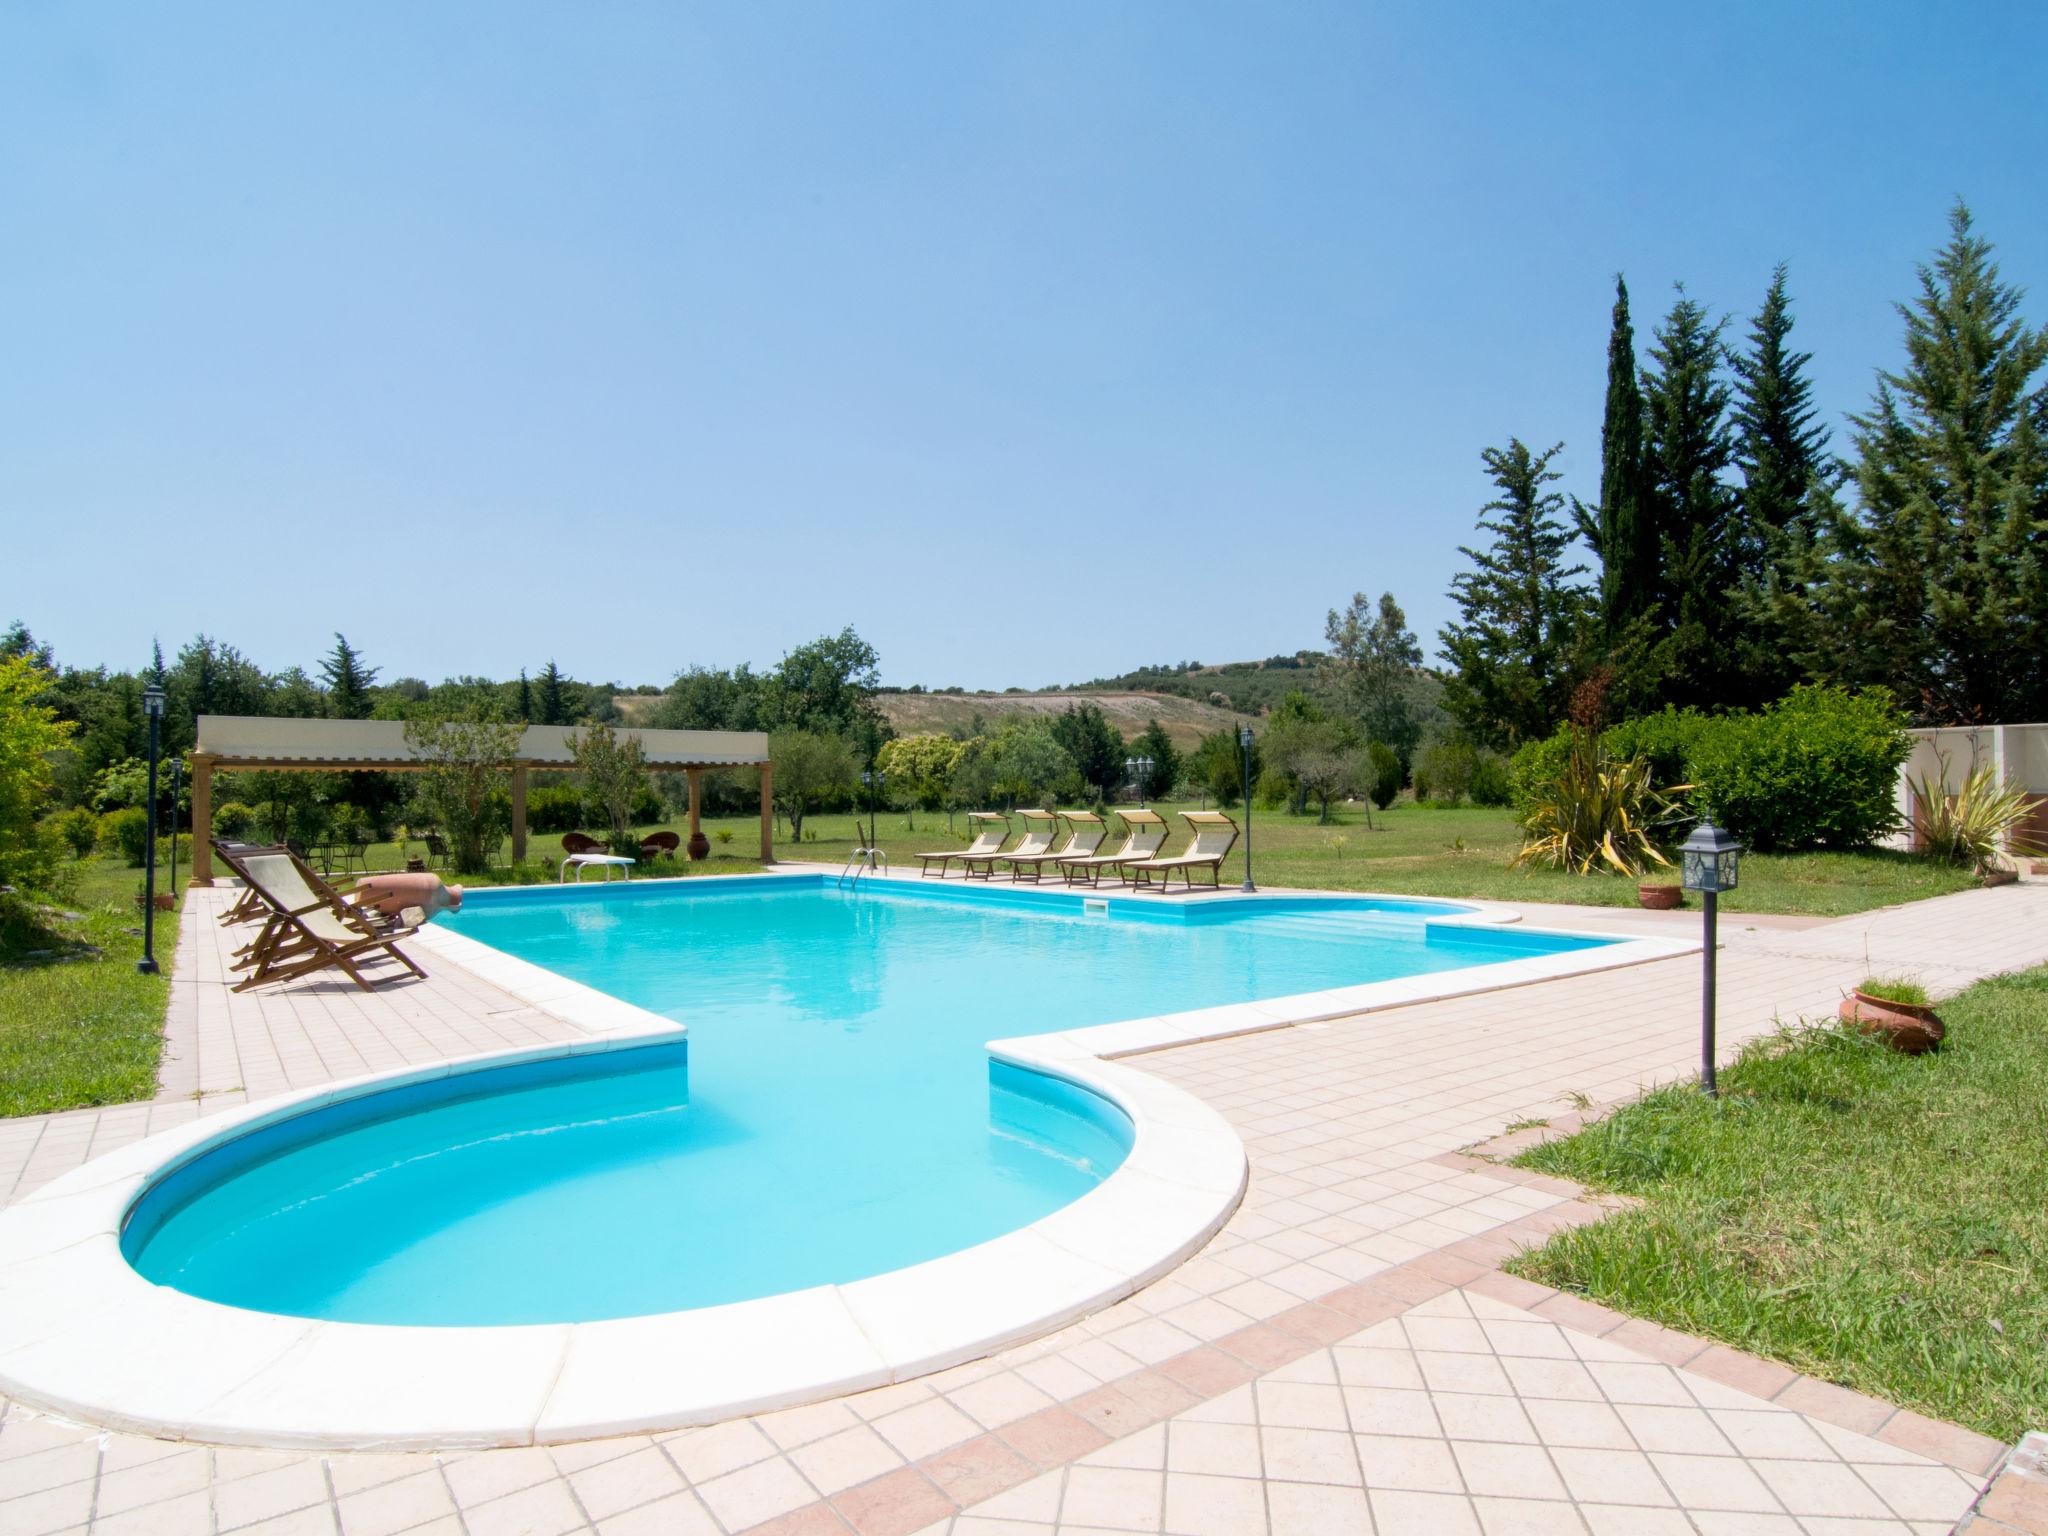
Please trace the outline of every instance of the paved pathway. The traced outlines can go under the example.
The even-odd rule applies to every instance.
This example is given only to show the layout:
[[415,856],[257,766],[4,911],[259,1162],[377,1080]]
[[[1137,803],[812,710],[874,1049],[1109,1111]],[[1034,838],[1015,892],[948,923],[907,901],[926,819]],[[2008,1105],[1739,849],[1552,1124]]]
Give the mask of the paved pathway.
[[[1201,1254],[1132,1298],[1042,1340],[931,1377],[828,1403],[667,1435],[458,1455],[319,1455],[210,1448],[108,1434],[0,1404],[0,1530],[18,1536],[68,1531],[331,1533],[531,1532],[1044,1533],[1603,1532],[1943,1533],[1963,1511],[1997,1450],[1986,1441],[1492,1274],[1497,1258],[1596,1212],[1570,1185],[1456,1155],[1518,1119],[1559,1115],[1572,1095],[1609,1103],[1694,1066],[1698,963],[1686,959],[1152,1053],[1143,1064],[1210,1100],[1244,1135],[1254,1171],[1245,1204]],[[371,995],[314,982],[235,998],[223,988],[222,893],[197,893],[184,913],[161,1096],[150,1103],[0,1123],[0,1198],[15,1199],[97,1153],[203,1111],[369,1069],[578,1032],[443,963],[431,979]],[[1797,1015],[1830,1011],[1845,987],[1872,969],[1915,971],[1938,989],[2048,959],[2048,885],[1958,895],[1820,926],[1725,924],[1721,1029],[1726,1049]]]

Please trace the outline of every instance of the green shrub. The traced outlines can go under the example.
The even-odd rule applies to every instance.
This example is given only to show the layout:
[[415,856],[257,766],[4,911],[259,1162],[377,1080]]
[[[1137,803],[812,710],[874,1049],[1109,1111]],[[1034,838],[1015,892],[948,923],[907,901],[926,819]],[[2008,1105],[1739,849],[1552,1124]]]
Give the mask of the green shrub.
[[1507,759],[1497,752],[1481,751],[1476,756],[1470,781],[1469,792],[1474,805],[1486,807],[1508,806],[1512,798],[1512,787]]
[[1376,776],[1370,797],[1374,806],[1383,811],[1389,807],[1400,791],[1404,775],[1403,767],[1397,752],[1384,742],[1374,741],[1367,748]]
[[1415,758],[1413,778],[1417,800],[1428,799],[1455,807],[1471,789],[1479,754],[1469,741],[1458,735],[1450,735],[1440,739],[1422,750]]
[[229,840],[243,840],[255,828],[258,814],[253,807],[241,801],[227,800],[213,810],[211,820],[211,834]]
[[1526,817],[1549,787],[1556,782],[1570,756],[1574,738],[1572,727],[1566,726],[1550,737],[1526,741],[1516,750],[1509,762],[1510,801],[1519,818]]
[[1898,770],[1911,748],[1904,721],[1888,689],[1874,688],[1858,693],[1832,686],[1802,686],[1756,715],[1717,718],[1693,743],[1688,775],[1721,824],[1748,846],[1763,851],[1855,848],[1869,845],[1896,828],[1899,818],[1895,797]]
[[129,807],[104,813],[97,818],[96,845],[105,853],[119,853],[131,868],[144,865],[148,849],[148,820],[146,811],[140,807]]
[[1690,763],[1694,749],[1703,736],[1724,723],[1724,719],[1710,716],[1693,709],[1679,710],[1667,705],[1661,712],[1623,721],[1609,727],[1603,734],[1602,743],[1610,756],[1624,759],[1643,758],[1648,764],[1653,784],[1662,789],[1669,789],[1688,782]]
[[527,797],[527,825],[531,832],[552,833],[581,829],[589,825],[591,818],[581,792],[573,787],[548,787],[531,790]]
[[69,809],[52,818],[52,831],[69,850],[75,859],[83,859],[93,852],[98,840],[98,819],[91,810],[81,806]]

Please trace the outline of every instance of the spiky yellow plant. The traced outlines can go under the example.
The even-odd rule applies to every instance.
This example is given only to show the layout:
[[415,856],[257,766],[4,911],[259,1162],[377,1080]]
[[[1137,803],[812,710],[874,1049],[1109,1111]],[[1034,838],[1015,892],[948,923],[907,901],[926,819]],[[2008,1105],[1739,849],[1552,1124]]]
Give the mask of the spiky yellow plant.
[[1988,761],[1969,774],[1955,795],[1946,793],[1946,758],[1941,775],[1924,774],[1907,782],[1914,807],[1911,823],[1916,839],[1934,858],[1987,873],[2001,866],[2008,852],[2036,852],[2018,830],[2031,812],[2036,798],[2018,783],[2002,782]]
[[1670,797],[1653,786],[1649,763],[1643,758],[1618,759],[1608,755],[1591,732],[1580,732],[1554,779],[1539,787],[1519,822],[1527,838],[1513,864],[1547,866],[1587,876],[1600,869],[1634,877],[1650,865],[1670,867],[1655,845],[1655,835],[1675,820],[1676,809]]

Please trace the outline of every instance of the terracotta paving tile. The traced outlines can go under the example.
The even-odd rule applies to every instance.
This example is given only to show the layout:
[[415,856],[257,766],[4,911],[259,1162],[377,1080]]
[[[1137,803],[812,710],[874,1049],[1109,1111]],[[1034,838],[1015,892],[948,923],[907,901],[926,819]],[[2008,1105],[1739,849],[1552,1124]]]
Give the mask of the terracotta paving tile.
[[922,1460],[918,1466],[939,1488],[963,1507],[980,1502],[1005,1490],[1023,1484],[1037,1474],[1038,1468],[997,1436],[990,1433]]
[[955,1512],[958,1506],[917,1469],[907,1467],[837,1494],[830,1503],[859,1536],[906,1536]]
[[1797,1374],[1783,1366],[1747,1355],[1714,1343],[1685,1366],[1687,1371],[1704,1376],[1760,1398],[1769,1399],[1796,1380]]
[[1672,1365],[1682,1365],[1696,1357],[1708,1347],[1708,1341],[1669,1329],[1642,1319],[1629,1319],[1605,1335],[1607,1339],[1648,1357]]
[[1254,1324],[1215,1341],[1217,1348],[1264,1370],[1288,1363],[1306,1351],[1307,1345],[1301,1340],[1265,1324]]
[[1106,1444],[1108,1437],[1100,1429],[1064,1406],[1054,1406],[1028,1416],[996,1432],[1006,1443],[1040,1467],[1060,1466]]
[[1269,1319],[1269,1326],[1313,1344],[1329,1344],[1357,1332],[1357,1319],[1335,1309],[1311,1302],[1294,1307]]
[[738,1536],[847,1536],[853,1528],[828,1504],[818,1503],[787,1513],[746,1529]]
[[2008,1449],[2002,1443],[1960,1427],[1926,1417],[1907,1409],[1898,1409],[1876,1434],[1877,1440],[1977,1475],[1988,1474]]
[[1862,1434],[1875,1434],[1896,1411],[1892,1405],[1839,1386],[1804,1376],[1798,1376],[1779,1392],[1774,1400],[1782,1406],[1823,1419]]
[[1162,1361],[1154,1370],[1203,1397],[1212,1397],[1252,1379],[1256,1374],[1256,1368],[1240,1358],[1213,1347],[1205,1347]]

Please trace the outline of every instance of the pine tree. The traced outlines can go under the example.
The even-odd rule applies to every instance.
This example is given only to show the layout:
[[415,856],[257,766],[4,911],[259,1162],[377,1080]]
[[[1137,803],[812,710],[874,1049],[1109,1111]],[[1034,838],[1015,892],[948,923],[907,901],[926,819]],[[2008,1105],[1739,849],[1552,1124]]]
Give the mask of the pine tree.
[[1660,558],[1656,529],[1644,503],[1643,474],[1644,441],[1643,406],[1625,278],[1617,274],[1608,351],[1608,380],[1602,438],[1601,493],[1596,509],[1573,503],[1580,532],[1602,562],[1598,598],[1602,626],[1612,642],[1657,605]]
[[568,723],[568,708],[565,694],[564,679],[555,661],[551,657],[539,679],[536,723],[547,725],[564,725]]
[[531,723],[533,716],[533,694],[526,670],[522,668],[519,675],[515,702],[517,720],[522,724]]
[[1886,683],[1925,718],[1937,722],[2014,722],[2048,715],[2048,521],[2048,386],[2034,382],[2048,357],[2048,331],[2033,330],[2018,316],[2022,291],[2001,281],[1990,244],[1974,234],[1968,208],[1959,201],[1952,210],[1950,238],[1931,264],[1918,268],[1920,293],[1897,309],[1905,325],[1906,365],[1900,373],[1881,372],[1870,411],[1854,418],[1856,510],[1831,521],[1829,560],[1817,593],[1815,671],[1838,680]]
[[1658,330],[1643,379],[1645,408],[1644,503],[1661,552],[1660,598],[1670,638],[1666,701],[1706,705],[1724,701],[1731,654],[1722,642],[1729,595],[1737,576],[1729,541],[1737,513],[1737,493],[1726,477],[1734,462],[1735,444],[1728,420],[1730,388],[1721,374],[1723,321],[1715,321],[1681,290]]
[[333,649],[322,662],[320,669],[327,695],[327,715],[335,719],[361,719],[369,717],[371,704],[367,691],[378,675],[376,669],[363,667],[360,655],[338,631]]
[[1727,703],[1757,705],[1779,696],[1799,677],[1796,658],[1808,647],[1805,590],[1813,569],[1816,537],[1824,522],[1839,471],[1828,451],[1829,434],[1814,407],[1807,371],[1812,355],[1789,346],[1792,321],[1785,265],[1780,263],[1750,328],[1746,349],[1728,354],[1735,379],[1733,422],[1736,435],[1735,459],[1743,480],[1732,547],[1737,585],[1733,598],[1731,645],[1735,655]]
[[1445,684],[1444,705],[1472,735],[1485,742],[1509,747],[1549,733],[1564,713],[1572,681],[1572,665],[1586,610],[1586,594],[1574,581],[1586,567],[1563,564],[1570,537],[1560,518],[1565,498],[1544,488],[1562,476],[1549,466],[1563,447],[1561,442],[1538,456],[1516,437],[1505,449],[1487,448],[1481,458],[1500,494],[1484,506],[1477,526],[1493,538],[1488,550],[1460,547],[1476,569],[1455,576],[1450,590],[1462,618],[1441,632],[1442,650],[1458,670]]

